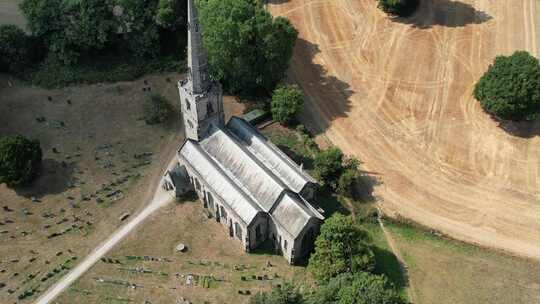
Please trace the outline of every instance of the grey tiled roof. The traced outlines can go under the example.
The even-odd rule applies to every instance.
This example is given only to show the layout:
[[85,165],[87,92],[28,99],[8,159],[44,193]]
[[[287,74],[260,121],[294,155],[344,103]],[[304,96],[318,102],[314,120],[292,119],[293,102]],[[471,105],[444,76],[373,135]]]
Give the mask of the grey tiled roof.
[[215,163],[207,153],[201,148],[197,142],[191,140],[187,140],[182,147],[179,153],[185,164],[198,173],[212,188],[219,197],[228,204],[229,207],[244,221],[246,225],[249,225],[255,217],[261,210],[255,202],[233,181],[223,172],[219,165]]

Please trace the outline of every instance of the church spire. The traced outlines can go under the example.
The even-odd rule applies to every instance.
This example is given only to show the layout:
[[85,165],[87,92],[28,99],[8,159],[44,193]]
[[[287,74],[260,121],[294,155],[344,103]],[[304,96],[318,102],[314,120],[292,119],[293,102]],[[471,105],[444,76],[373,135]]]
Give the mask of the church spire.
[[197,9],[194,4],[194,0],[188,0],[188,68],[190,84],[192,92],[197,94],[206,92],[210,85],[210,81],[208,73],[208,63],[206,53],[203,47],[202,43],[201,30],[199,25]]

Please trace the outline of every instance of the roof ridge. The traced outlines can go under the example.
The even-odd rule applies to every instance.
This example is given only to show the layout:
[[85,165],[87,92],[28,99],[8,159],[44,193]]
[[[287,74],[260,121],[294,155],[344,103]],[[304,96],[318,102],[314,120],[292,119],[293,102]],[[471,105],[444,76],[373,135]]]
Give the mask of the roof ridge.
[[[277,176],[270,170],[256,157],[243,145],[238,142],[239,140],[236,135],[224,128],[219,127],[212,125],[211,129],[214,129],[219,132],[219,131],[224,133],[226,139],[231,142],[239,149],[246,154],[248,161],[251,161],[267,175],[280,189],[280,195],[272,202],[272,206],[267,211],[265,207],[259,204],[258,200],[253,194],[250,190],[243,186],[242,182],[238,180],[235,176],[235,174],[225,167],[216,159],[209,153],[206,154],[232,179],[243,189],[252,197],[256,204],[260,206],[263,211],[268,212],[272,209],[279,200],[283,192],[290,188]],[[205,139],[209,138],[214,135],[209,128],[209,135]],[[200,148],[204,150],[204,146]]]
[[[219,163],[200,146],[198,142],[188,139],[192,144],[198,152],[200,152],[203,157],[213,164],[213,165],[230,184],[234,187],[236,187],[241,196],[253,207],[258,211],[265,211],[256,203],[256,199],[246,192],[243,186],[239,185],[239,183],[228,175]],[[186,162],[193,170],[198,171],[194,166]],[[220,198],[224,201],[226,200],[223,197]],[[245,223],[248,224],[250,223]]]
[[[304,171],[299,169],[299,165],[297,164],[286,154],[274,144],[256,128],[242,118],[236,116],[232,116],[227,125],[233,120],[238,120],[249,128],[257,135],[263,139],[262,143],[269,148],[283,161],[297,174],[311,182],[316,183],[316,180],[309,174]],[[251,150],[253,149],[247,148]],[[245,142],[244,140],[241,141]]]

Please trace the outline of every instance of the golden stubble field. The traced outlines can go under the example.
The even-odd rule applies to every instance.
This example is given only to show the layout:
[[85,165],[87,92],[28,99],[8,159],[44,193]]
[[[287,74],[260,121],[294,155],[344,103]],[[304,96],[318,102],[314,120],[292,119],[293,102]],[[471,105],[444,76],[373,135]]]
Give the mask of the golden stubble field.
[[499,1],[479,0],[424,0],[416,13],[408,19],[390,19],[379,10],[373,0],[293,0],[289,1],[270,1],[269,8],[273,14],[288,17],[300,33],[293,58],[290,78],[302,86],[308,97],[302,119],[307,125],[324,134],[348,153],[355,154],[364,162],[363,167],[382,182],[374,193],[387,213],[396,213],[465,241],[505,250],[519,255],[540,258],[540,123],[520,123],[498,122],[483,112],[472,96],[474,84],[497,55],[507,55],[522,48],[539,57],[540,48],[540,2],[536,0]]

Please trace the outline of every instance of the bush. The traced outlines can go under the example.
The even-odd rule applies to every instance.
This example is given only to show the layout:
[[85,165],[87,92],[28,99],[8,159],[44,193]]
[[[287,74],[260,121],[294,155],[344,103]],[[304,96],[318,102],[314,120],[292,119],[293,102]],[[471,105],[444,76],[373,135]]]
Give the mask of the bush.
[[406,17],[412,14],[416,9],[419,3],[419,0],[378,0],[378,7],[386,13],[402,17]]
[[355,184],[357,180],[360,176],[359,169],[359,161],[354,158],[349,158],[345,160],[343,167],[343,172],[339,178],[337,188],[337,192],[342,195],[348,197],[354,198],[356,192],[355,189]]
[[332,278],[345,273],[355,273],[364,271],[371,272],[375,266],[375,259],[371,248],[369,236],[367,232],[355,223],[351,217],[339,214],[335,214],[326,220],[321,227],[321,231],[315,242],[315,252],[310,256],[308,268],[319,282],[327,282]]
[[331,303],[348,304],[405,304],[407,303],[399,294],[385,276],[362,272],[353,275],[349,274],[341,275],[330,280],[328,284],[322,286],[315,292],[308,296],[308,303],[313,304],[327,304]]
[[334,190],[338,187],[338,181],[343,171],[343,166],[342,164],[344,156],[342,152],[339,148],[335,147],[330,147],[329,149],[323,150],[316,154],[314,161],[314,167],[315,173],[318,178],[323,186],[327,186]]
[[169,115],[171,111],[171,109],[166,99],[162,96],[158,94],[151,94],[145,101],[143,106],[145,115],[145,122],[148,124],[157,124],[161,123],[165,121]]
[[6,183],[9,187],[18,186],[23,186],[29,184],[36,176],[39,171],[42,159],[42,153],[39,142],[30,140],[18,135],[14,136],[4,137],[0,139],[0,183]]
[[23,30],[13,25],[2,25],[0,28],[0,71],[17,73],[20,72],[29,65],[30,61],[31,53],[29,49],[30,43],[29,39]]
[[285,284],[281,287],[274,287],[270,293],[267,292],[259,293],[254,296],[250,299],[249,304],[304,304],[303,296],[291,285],[289,284]]
[[212,77],[221,82],[226,90],[233,94],[240,94],[246,96],[259,96],[266,95],[271,92],[283,77],[288,67],[298,33],[286,18],[280,17],[273,18],[271,14],[265,10],[260,1],[246,0],[198,0],[199,18],[203,31],[203,42],[208,53],[208,58]]
[[540,65],[539,60],[525,51],[519,51],[510,56],[500,56],[496,57],[494,62],[480,79],[476,85],[474,91],[474,96],[480,103],[484,110],[497,116],[504,119],[515,120],[532,120],[540,116]]
[[295,85],[289,86],[280,86],[275,89],[272,96],[271,109],[273,119],[281,123],[286,124],[291,123],[296,117],[296,115],[301,108],[303,104],[303,94],[299,87]]

